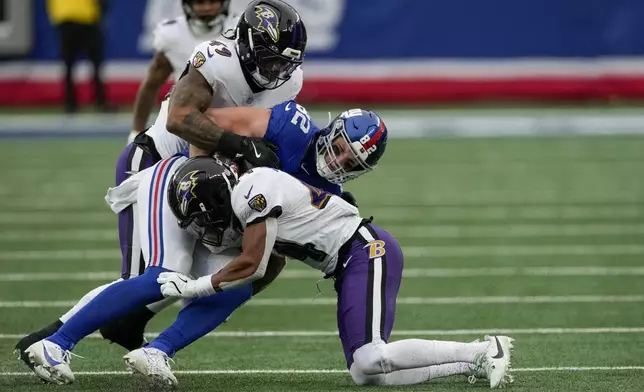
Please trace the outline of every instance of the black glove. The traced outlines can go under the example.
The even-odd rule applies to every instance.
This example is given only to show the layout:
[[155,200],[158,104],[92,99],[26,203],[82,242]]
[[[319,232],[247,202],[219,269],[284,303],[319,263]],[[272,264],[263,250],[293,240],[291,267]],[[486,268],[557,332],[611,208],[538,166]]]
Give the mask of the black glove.
[[351,192],[345,191],[343,193],[342,191],[341,198],[344,200],[355,207],[358,208],[358,204],[357,201]]
[[237,153],[242,155],[244,159],[254,166],[265,166],[279,169],[281,167],[279,159],[275,153],[263,139],[259,138],[250,138],[237,135],[231,132],[224,132],[219,143],[219,150],[226,153]]

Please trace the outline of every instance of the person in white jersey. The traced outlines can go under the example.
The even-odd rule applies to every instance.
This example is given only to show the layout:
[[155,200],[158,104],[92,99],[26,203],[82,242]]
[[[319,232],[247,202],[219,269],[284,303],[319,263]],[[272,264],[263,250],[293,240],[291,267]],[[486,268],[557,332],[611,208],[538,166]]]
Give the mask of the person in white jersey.
[[178,15],[174,18],[164,20],[157,25],[153,33],[153,41],[154,55],[148,67],[145,78],[139,87],[134,104],[134,108],[132,130],[129,136],[129,142],[133,141],[137,134],[145,130],[150,113],[156,101],[160,89],[170,76],[176,82],[185,68],[194,47],[203,41],[215,39],[224,32],[225,27],[231,22],[236,22],[239,16],[229,14],[230,0],[180,0],[184,15]]
[[[116,166],[116,185],[120,184],[132,175],[178,153],[187,148],[187,140],[205,150],[220,150],[230,154],[240,154],[254,166],[274,166],[278,159],[266,142],[223,131],[204,114],[208,109],[238,106],[253,106],[269,108],[296,97],[302,87],[303,75],[301,70],[307,39],[305,26],[296,10],[281,0],[255,0],[249,3],[238,22],[234,33],[216,40],[203,42],[196,47],[182,75],[173,90],[162,104],[158,118],[152,127],[138,135],[121,153]],[[140,229],[136,202],[119,212],[118,223],[122,260],[121,280],[138,276],[144,272],[146,265],[140,241],[136,234]],[[103,337],[130,350],[143,345],[143,327],[165,304],[148,306],[102,327],[100,331]],[[40,330],[27,335],[16,344],[15,348],[21,359],[33,370],[33,365],[23,353],[30,345],[54,333],[86,304],[114,281],[87,293],[77,305],[56,321]],[[168,112],[172,113],[172,124],[167,124]],[[189,107],[198,109],[185,111]]]

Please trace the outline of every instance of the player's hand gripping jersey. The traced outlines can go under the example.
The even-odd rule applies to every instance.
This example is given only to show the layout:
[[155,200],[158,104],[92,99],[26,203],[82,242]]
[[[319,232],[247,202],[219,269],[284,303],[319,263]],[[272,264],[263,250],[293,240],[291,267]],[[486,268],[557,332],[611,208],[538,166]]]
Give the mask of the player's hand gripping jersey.
[[338,197],[307,185],[286,173],[268,168],[255,168],[241,176],[231,195],[233,211],[243,226],[273,217],[277,219],[277,235],[273,250],[281,255],[299,260],[327,274],[332,274],[335,270],[339,251],[342,245],[350,239],[356,231],[362,220],[357,209]]

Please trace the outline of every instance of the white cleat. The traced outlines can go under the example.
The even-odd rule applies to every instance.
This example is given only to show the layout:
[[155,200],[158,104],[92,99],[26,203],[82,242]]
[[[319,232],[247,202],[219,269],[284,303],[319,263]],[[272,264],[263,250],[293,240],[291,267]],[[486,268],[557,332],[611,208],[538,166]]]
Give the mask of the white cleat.
[[[485,336],[485,340],[490,342],[489,346],[486,352],[481,356],[479,361],[476,365],[485,371],[486,377],[490,382],[490,388],[501,388],[506,385],[513,382],[513,378],[510,373],[511,365],[511,352],[513,348],[513,343],[514,339],[506,336]],[[479,373],[480,371],[475,372]]]
[[75,378],[70,366],[71,352],[63,349],[56,344],[47,340],[42,340],[29,346],[25,351],[31,363],[34,364],[34,373],[44,380],[50,382],[54,382],[60,384],[70,384],[74,382]]
[[155,348],[141,348],[132,351],[123,357],[128,369],[135,373],[137,373],[149,378],[151,384],[161,387],[172,388],[177,386],[178,382],[171,370],[169,363],[171,360],[164,352]]

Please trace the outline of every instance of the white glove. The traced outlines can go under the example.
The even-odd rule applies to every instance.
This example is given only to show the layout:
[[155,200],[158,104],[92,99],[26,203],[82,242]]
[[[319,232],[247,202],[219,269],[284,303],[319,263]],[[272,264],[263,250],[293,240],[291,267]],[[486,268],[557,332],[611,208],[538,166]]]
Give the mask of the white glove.
[[213,295],[215,292],[210,280],[210,276],[201,277],[195,281],[180,273],[174,272],[162,272],[157,279],[157,281],[161,286],[161,292],[164,297],[192,298]]
[[128,136],[127,140],[127,144],[129,144],[133,142],[135,138],[140,132],[141,131],[135,130],[131,130]]

